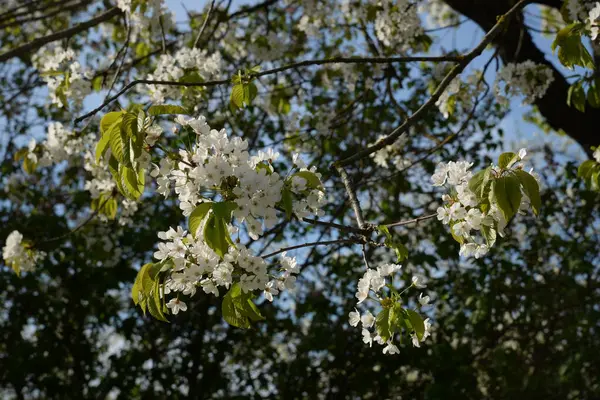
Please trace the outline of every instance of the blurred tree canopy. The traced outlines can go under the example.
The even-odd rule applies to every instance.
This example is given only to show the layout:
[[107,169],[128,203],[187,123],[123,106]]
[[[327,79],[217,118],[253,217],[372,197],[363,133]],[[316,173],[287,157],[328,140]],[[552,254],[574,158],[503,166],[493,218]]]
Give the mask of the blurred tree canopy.
[[[598,43],[587,39],[594,2],[547,0],[406,0],[374,2],[357,0],[211,1],[196,3],[176,20],[169,7],[183,8],[169,1],[4,0],[0,6],[0,148],[2,183],[0,193],[0,236],[3,240],[16,229],[48,256],[32,271],[17,274],[3,263],[0,271],[0,397],[10,399],[280,398],[285,399],[592,399],[600,397],[600,193],[578,177],[578,167],[600,143],[598,128],[600,80],[584,54],[572,55],[580,42],[600,67]],[[200,291],[188,300],[188,311],[170,316],[169,323],[158,321],[136,308],[129,294],[141,266],[152,261],[159,231],[186,224],[175,195],[163,198],[151,182],[131,213],[120,199],[116,218],[101,214],[89,184],[95,173],[86,167],[84,153],[94,154],[102,115],[135,104],[148,105],[164,103],[180,105],[206,118],[210,125],[247,140],[254,151],[273,148],[282,154],[281,168],[289,167],[295,151],[320,172],[327,200],[321,220],[345,226],[357,226],[346,183],[350,182],[368,224],[403,222],[389,229],[408,250],[399,279],[409,283],[413,274],[425,276],[431,303],[422,310],[432,321],[431,336],[418,348],[404,342],[395,356],[364,344],[359,330],[348,325],[348,315],[355,307],[356,282],[365,272],[365,259],[372,266],[396,261],[393,249],[343,242],[353,234],[327,226],[282,218],[258,240],[242,239],[258,256],[302,243],[331,240],[339,243],[294,250],[300,269],[295,288],[270,302],[261,297],[256,302],[265,319],[245,331],[223,322],[220,299]],[[463,258],[447,226],[434,219],[411,221],[436,212],[442,194],[430,182],[438,163],[466,159],[478,170],[492,164],[510,141],[525,139],[530,164],[539,177],[542,203],[540,216],[520,215],[508,224],[505,235],[481,258]],[[531,84],[546,87],[545,93],[525,100],[527,133],[504,131],[524,97],[498,98],[497,77],[503,66],[530,61],[548,70],[553,78]],[[24,151],[33,137],[36,159],[44,159],[38,143],[50,144],[65,129],[78,150],[52,165],[33,165]],[[576,23],[585,41],[573,43],[561,60],[542,44]],[[404,133],[375,152],[346,165],[347,181],[331,165],[368,149],[400,126]],[[237,106],[231,91],[242,71],[252,80],[256,93]],[[198,48],[205,63],[196,72],[177,51]],[[189,137],[165,134],[157,142],[166,149],[186,147]],[[74,51],[69,68],[51,62],[59,49]],[[457,65],[457,83],[443,82]],[[465,42],[465,23],[477,40]],[[156,118],[168,131],[172,117]],[[461,40],[448,41],[448,32],[459,32]],[[578,66],[572,72],[564,69],[570,59]]]

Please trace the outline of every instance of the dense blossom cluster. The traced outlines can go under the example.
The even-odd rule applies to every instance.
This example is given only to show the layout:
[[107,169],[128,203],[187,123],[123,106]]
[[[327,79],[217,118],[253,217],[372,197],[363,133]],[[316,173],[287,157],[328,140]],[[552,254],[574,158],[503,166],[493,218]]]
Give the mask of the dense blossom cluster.
[[[442,199],[445,204],[437,209],[437,217],[442,223],[450,226],[454,237],[461,243],[460,255],[467,257],[473,256],[479,258],[487,254],[490,248],[495,243],[496,233],[504,237],[504,229],[507,222],[493,196],[489,196],[484,199],[479,198],[469,187],[469,182],[474,175],[470,170],[472,163],[463,161],[444,163],[439,163],[431,179],[434,186],[447,186],[450,190],[450,194],[443,194]],[[523,193],[518,211],[523,212],[530,207],[530,200],[527,195]],[[497,166],[491,166],[490,176],[500,176],[503,169]],[[521,149],[516,157],[521,161],[526,155],[526,149]],[[513,165],[517,169],[523,169],[520,162]],[[490,202],[489,207],[483,207],[482,203]]]
[[5,245],[3,248],[3,258],[6,264],[14,269],[18,274],[22,271],[33,271],[37,263],[43,260],[46,256],[45,252],[35,251],[26,245],[23,241],[23,235],[17,231],[13,231],[6,239]]
[[[478,93],[479,88],[482,83],[482,71],[475,71],[463,79],[460,76],[453,79],[436,102],[436,105],[445,118],[455,113],[459,106],[466,112],[471,112],[475,97]],[[435,81],[441,81],[447,70],[447,65],[439,64],[435,66],[434,75]]]
[[[194,82],[205,81],[215,77],[222,69],[221,65],[222,61],[220,53],[215,53],[208,55],[206,51],[195,48],[180,48],[174,55],[164,54],[159,58],[155,71],[146,77],[151,80],[170,81],[185,81]],[[181,87],[165,85],[149,85],[152,100],[156,103],[164,103],[166,99],[180,99],[183,93]],[[188,90],[184,93],[200,93]]]
[[180,150],[181,161],[177,162],[166,159],[161,160],[160,165],[155,165],[152,175],[157,179],[159,193],[168,196],[172,186],[177,194],[184,216],[189,216],[195,206],[210,199],[204,196],[217,194],[221,200],[234,202],[235,206],[233,214],[238,223],[244,223],[250,237],[257,239],[263,232],[263,224],[267,229],[273,227],[278,219],[276,207],[282,196],[282,191],[285,187],[293,193],[292,212],[299,217],[304,217],[312,214],[323,215],[321,208],[325,203],[325,196],[323,191],[308,182],[304,170],[320,178],[314,167],[308,170],[298,156],[294,156],[294,163],[300,170],[285,180],[273,169],[272,164],[280,155],[271,149],[260,151],[254,156],[249,156],[247,141],[237,137],[230,139],[224,129],[218,131],[209,127],[204,116],[187,119],[181,116],[176,119],[180,125],[191,128],[197,135],[196,141],[191,150]]
[[[160,35],[164,32],[168,32],[175,27],[174,16],[164,4],[164,0],[150,0],[146,1],[134,0],[117,0],[117,5],[122,11],[126,12],[129,19],[130,31],[130,41],[135,43],[140,37],[146,39]],[[141,12],[141,4],[144,3],[144,12]]]
[[427,0],[419,4],[419,11],[427,14],[427,23],[434,28],[439,27],[454,25],[459,22],[459,15],[449,6],[441,0]]
[[592,22],[597,19],[597,15],[600,2],[587,0],[566,0],[566,10],[570,19],[573,20],[580,20],[582,21],[591,20]]
[[524,103],[527,104],[533,103],[537,98],[542,98],[554,80],[552,69],[544,65],[534,63],[533,61],[528,60],[521,63],[510,63],[505,65],[498,73],[494,87],[497,100],[502,104],[507,105],[511,96],[524,96]]
[[[408,141],[408,135],[403,134],[391,145],[389,145],[370,155],[375,164],[383,168],[390,168],[390,162],[396,169],[401,170],[411,164],[411,161],[401,156],[401,154],[405,153],[405,147]],[[379,135],[378,140],[384,139],[385,135]],[[370,146],[376,143],[371,143]]]
[[172,314],[188,310],[185,302],[181,300],[180,295],[193,296],[199,286],[206,293],[218,296],[231,286],[235,281],[239,282],[242,291],[246,292],[259,290],[264,292],[265,298],[269,301],[273,301],[273,296],[286,289],[293,289],[299,269],[294,258],[287,257],[283,252],[279,264],[282,273],[277,276],[269,274],[267,262],[262,258],[254,255],[244,246],[239,244],[231,247],[222,259],[207,245],[201,231],[195,238],[181,227],[176,230],[172,228],[165,232],[159,232],[158,237],[165,241],[160,243],[153,257],[162,262],[167,262],[170,267],[167,278],[164,283],[164,295],[175,294],[166,305],[170,309]]
[[[393,305],[391,298],[385,295],[385,288],[391,286],[393,274],[400,270],[402,266],[395,264],[383,264],[376,269],[368,268],[364,275],[358,282],[356,295],[355,296],[358,300],[357,305],[362,303],[366,300],[372,300],[385,308],[391,308]],[[392,335],[385,341],[377,331],[376,323],[377,319],[370,310],[366,310],[362,314],[356,309],[349,313],[349,324],[354,327],[358,327],[360,322],[362,329],[363,342],[371,347],[374,342],[386,346],[382,349],[384,354],[399,354],[399,349],[394,343],[394,335]],[[423,335],[420,340],[414,332],[411,335],[412,342],[415,347],[420,347],[420,342],[423,342],[430,334],[430,329],[431,325],[428,318],[424,322],[425,329]],[[421,288],[425,288],[424,279],[420,276],[413,276],[410,287]],[[418,301],[421,306],[428,304],[429,300],[429,296],[425,296],[421,293]]]
[[47,135],[44,141],[43,140],[38,147],[34,140],[30,142],[28,157],[40,167],[45,167],[65,161],[80,159],[82,154],[94,147],[96,140],[96,135],[92,132],[78,134],[66,128],[59,122],[53,122],[48,126]]
[[71,101],[75,109],[80,109],[86,96],[91,93],[92,89],[90,81],[91,75],[89,71],[83,68],[77,59],[77,54],[71,49],[66,50],[59,46],[52,45],[52,47],[45,46],[39,49],[37,53],[32,58],[34,66],[41,72],[41,75],[47,84],[52,103],[62,107],[68,108],[68,100]]
[[[180,116],[175,120],[185,129],[189,129],[196,134],[196,141],[190,150],[181,150],[178,155],[179,161],[163,158],[159,165],[155,165],[151,175],[157,180],[158,192],[167,197],[173,188],[177,196],[184,216],[191,216],[195,209],[204,205],[217,203],[230,209],[233,221],[226,220],[227,238],[231,234],[239,234],[242,226],[250,237],[257,240],[263,232],[263,227],[272,228],[279,219],[277,207],[286,191],[291,201],[289,212],[301,217],[312,214],[323,215],[321,208],[326,200],[319,181],[320,175],[313,169],[308,169],[296,154],[293,159],[297,172],[284,179],[274,170],[272,164],[280,156],[271,149],[260,151],[254,156],[249,156],[247,142],[238,137],[229,138],[225,130],[211,129],[204,117],[190,118]],[[170,262],[172,269],[170,276],[165,283],[165,293],[180,292],[185,295],[193,295],[199,285],[207,293],[219,296],[219,288],[229,288],[232,283],[238,282],[244,292],[262,290],[269,301],[280,291],[294,286],[295,275],[299,272],[295,259],[282,255],[280,264],[284,274],[274,279],[268,274],[267,263],[263,258],[252,255],[249,249],[238,243],[227,247],[227,252],[220,257],[208,244],[202,228],[208,223],[205,218],[193,232],[188,233],[180,227],[159,233],[159,237],[166,242],[158,244],[158,251],[153,255],[161,262]],[[179,299],[172,299],[167,306],[174,314],[185,307]]]
[[385,46],[392,47],[397,51],[407,51],[410,47],[411,42],[418,36],[424,33],[418,13],[418,8],[408,0],[393,1],[389,0],[383,0],[379,2],[381,9],[377,13],[374,23],[376,36]]
[[589,12],[588,16],[586,20],[588,27],[590,31],[590,36],[592,40],[597,40],[600,33],[600,2],[596,2],[595,6]]

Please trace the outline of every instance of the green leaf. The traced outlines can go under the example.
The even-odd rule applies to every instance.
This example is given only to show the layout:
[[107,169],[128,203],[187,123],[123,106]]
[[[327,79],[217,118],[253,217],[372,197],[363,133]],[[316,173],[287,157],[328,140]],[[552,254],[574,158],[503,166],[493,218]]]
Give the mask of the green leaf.
[[230,98],[230,104],[236,108],[242,108],[244,103],[245,93],[243,84],[237,84],[233,86]]
[[204,237],[206,244],[222,258],[224,257],[228,250],[229,244],[231,240],[225,224],[222,219],[216,216],[214,212],[209,217],[205,225],[204,232]]
[[257,89],[256,85],[252,82],[249,83],[245,85],[244,86],[244,101],[247,107],[248,106],[249,106],[254,98],[257,96]]
[[582,42],[581,36],[586,24],[579,22],[573,22],[560,30],[551,46],[553,53],[558,47],[558,57],[560,62],[567,68],[572,69],[577,65],[594,70],[595,66],[594,61],[592,57]]
[[110,139],[110,135],[108,134],[103,134],[97,144],[95,154],[96,164],[98,164],[100,160],[105,153],[108,148]]
[[109,141],[112,153],[119,163],[129,166],[131,165],[130,154],[129,138],[121,132],[120,125],[114,125],[109,132],[110,137]]
[[585,112],[586,97],[585,92],[580,82],[571,85],[568,92],[567,103],[570,106],[574,106],[577,110],[581,112]]
[[519,159],[517,154],[516,154],[512,152],[505,152],[500,155],[498,160],[498,164],[500,168],[505,169],[509,168]]
[[102,135],[108,131],[109,131],[113,124],[114,124],[121,119],[124,113],[124,111],[120,111],[116,112],[110,112],[104,115],[101,120],[100,125],[100,130]]
[[153,263],[149,263],[142,266],[137,275],[134,283],[132,287],[131,294],[132,299],[137,306],[141,298],[145,297],[142,282],[142,278],[146,272],[146,271]]
[[158,279],[156,279],[153,286],[152,291],[152,297],[148,299],[148,309],[151,315],[160,321],[169,322],[166,317],[163,311],[162,306],[160,294],[161,294],[161,287],[160,283]]
[[293,213],[293,195],[290,189],[286,187],[285,186],[282,190],[281,206],[285,211],[287,220],[291,220]]
[[578,176],[583,179],[585,184],[587,188],[591,188],[593,183],[593,175],[600,170],[600,164],[592,160],[586,160],[579,166],[578,171]]
[[224,202],[219,202],[213,203],[213,211],[215,215],[219,218],[223,219],[227,223],[229,223],[231,219],[231,213],[237,208],[237,204],[232,201],[228,201]]
[[23,164],[23,168],[27,174],[32,174],[34,173],[37,166],[37,162],[32,161],[29,157],[26,156],[24,159]]
[[383,308],[377,316],[376,319],[376,328],[377,332],[384,342],[386,342],[391,338],[395,331],[394,324],[396,319],[396,315],[393,307],[388,308]]
[[92,81],[92,89],[97,92],[101,91],[102,90],[103,78],[102,76],[96,76]]
[[596,108],[600,108],[600,86],[598,83],[600,79],[596,78],[597,79],[591,82],[589,89],[588,87],[587,97],[587,101],[590,105],[591,107]]
[[304,170],[305,171],[300,171],[295,173],[293,176],[297,176],[303,178],[307,181],[307,186],[311,189],[316,189],[321,191],[324,192],[324,189],[320,180],[318,176],[314,173],[310,171]]
[[148,115],[154,116],[170,114],[186,114],[184,115],[190,114],[190,111],[185,108],[181,106],[175,105],[154,105],[148,108]]
[[248,316],[244,315],[239,306],[242,302],[241,299],[243,294],[239,283],[235,283],[230,289],[227,294],[223,297],[222,306],[222,314],[225,321],[231,325],[244,329],[250,329],[250,321]]
[[196,238],[199,227],[212,207],[214,203],[210,202],[206,202],[200,204],[194,209],[190,215],[189,220],[189,230],[192,235]]
[[507,175],[496,179],[493,190],[493,194],[497,203],[507,222],[516,214],[519,208],[522,196],[519,179],[511,175]]
[[109,170],[117,186],[117,188],[122,195],[126,197],[125,191],[121,182],[121,178],[119,170],[119,164],[116,158],[111,154],[108,164],[109,168]]
[[491,167],[489,167],[480,171],[473,176],[469,181],[468,186],[470,190],[474,193],[479,201],[486,196],[486,187],[489,187],[488,184],[490,181]]
[[425,330],[424,322],[422,318],[418,313],[414,311],[409,309],[405,309],[405,313],[407,317],[410,322],[412,327],[416,334],[419,341],[422,340]]
[[483,235],[486,240],[488,247],[491,247],[495,244],[497,235],[496,234],[496,230],[492,227],[485,225],[481,225],[481,231]]
[[123,187],[124,188],[128,198],[135,200],[139,199],[143,193],[145,184],[144,179],[144,172],[143,168],[136,172],[135,170],[124,165],[120,163],[119,168],[119,172],[121,179]]
[[541,200],[539,185],[536,179],[530,174],[522,170],[515,170],[514,172],[522,186],[524,192],[530,200],[531,205],[535,215],[538,215],[542,205]]

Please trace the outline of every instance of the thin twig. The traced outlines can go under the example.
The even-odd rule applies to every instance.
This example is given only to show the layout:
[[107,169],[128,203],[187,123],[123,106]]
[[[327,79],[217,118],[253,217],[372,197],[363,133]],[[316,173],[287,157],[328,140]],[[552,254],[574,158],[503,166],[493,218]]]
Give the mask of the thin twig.
[[[372,63],[376,64],[383,63],[408,62],[428,61],[433,62],[458,62],[459,57],[442,56],[438,57],[420,57],[333,57],[326,59],[322,59],[306,60],[267,70],[254,74],[250,74],[250,78],[258,78],[296,68],[318,65],[341,63]],[[199,87],[210,87],[220,85],[229,84],[231,80],[227,79],[216,80],[204,82],[184,82],[142,79],[138,79],[131,82],[125,86],[114,96],[110,98],[93,110],[75,119],[76,124],[89,117],[95,114],[127,92],[136,85],[143,84],[163,85],[168,86]]]
[[362,214],[359,201],[358,200],[351,180],[347,173],[343,167],[336,167],[339,174],[346,189],[352,208],[353,208],[358,227],[362,230],[365,226],[365,223]]
[[346,158],[334,163],[334,167],[344,166],[366,157],[375,152],[395,142],[397,138],[405,132],[426,114],[435,104],[450,84],[470,63],[474,59],[482,53],[486,47],[500,32],[502,27],[510,17],[533,0],[521,0],[515,5],[508,12],[498,19],[496,25],[489,31],[475,48],[465,55],[457,57],[461,61],[452,68],[444,78],[430,98],[410,117],[403,123],[384,138],[373,145]]
[[14,57],[17,57],[29,54],[46,44],[63,39],[68,38],[78,33],[86,30],[108,20],[122,12],[119,8],[113,7],[105,12],[85,22],[76,25],[72,27],[46,36],[40,37],[20,46],[6,52],[0,55],[0,62],[6,61]]
[[433,213],[428,215],[408,220],[400,221],[394,223],[386,224],[385,226],[389,228],[394,227],[407,225],[420,222],[426,220],[433,218],[437,216],[437,213]]
[[310,242],[298,245],[282,248],[278,250],[263,256],[263,258],[268,258],[273,256],[287,251],[296,249],[300,248],[309,247],[320,245],[342,244],[346,243],[350,244],[361,243],[361,240],[358,238],[353,238],[349,239],[339,239],[327,241]]
[[194,42],[193,47],[198,47],[199,41],[207,25],[209,19],[211,15],[215,2],[215,0],[212,0],[206,16],[196,38]]

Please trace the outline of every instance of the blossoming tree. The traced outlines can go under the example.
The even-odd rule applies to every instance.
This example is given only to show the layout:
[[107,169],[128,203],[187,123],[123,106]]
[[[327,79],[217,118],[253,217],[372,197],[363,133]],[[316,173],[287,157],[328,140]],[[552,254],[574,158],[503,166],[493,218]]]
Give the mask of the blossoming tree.
[[[545,213],[544,186],[557,181],[537,168],[535,156],[544,149],[497,151],[497,124],[514,104],[535,105],[529,118],[544,129],[566,132],[590,158],[571,171],[574,181],[584,183],[589,197],[600,188],[600,139],[590,133],[600,100],[600,88],[590,47],[596,50],[600,3],[575,0],[543,2],[540,10],[528,0],[497,2],[493,12],[465,1],[266,1],[239,7],[213,0],[188,15],[182,26],[163,0],[123,0],[92,3],[79,1],[55,2],[51,1],[7,2],[0,10],[5,91],[2,109],[6,131],[15,132],[4,146],[4,263],[23,279],[44,281],[46,273],[79,262],[93,271],[132,270],[120,285],[131,293],[126,312],[138,317],[147,313],[166,324],[191,313],[224,330],[221,320],[237,328],[268,331],[296,304],[319,303],[314,293],[327,292],[327,301],[344,309],[329,309],[334,320],[341,316],[364,345],[380,344],[382,354],[397,354],[410,347],[421,348],[443,317],[430,301],[444,301],[435,290],[437,280],[452,279],[453,271],[436,266],[452,258],[461,263],[493,262],[513,237],[534,236],[537,225],[551,220],[551,210]],[[438,45],[440,31],[460,27],[462,13],[486,31],[473,46],[446,51]],[[554,66],[540,56],[522,19],[536,9],[553,37],[549,54],[556,58]],[[292,321],[299,326],[319,320],[313,310]],[[86,273],[82,286],[102,277]],[[565,78],[558,65],[577,73]],[[557,109],[575,116],[566,122]],[[513,40],[517,24],[522,34]],[[112,296],[100,289],[95,296]]]

